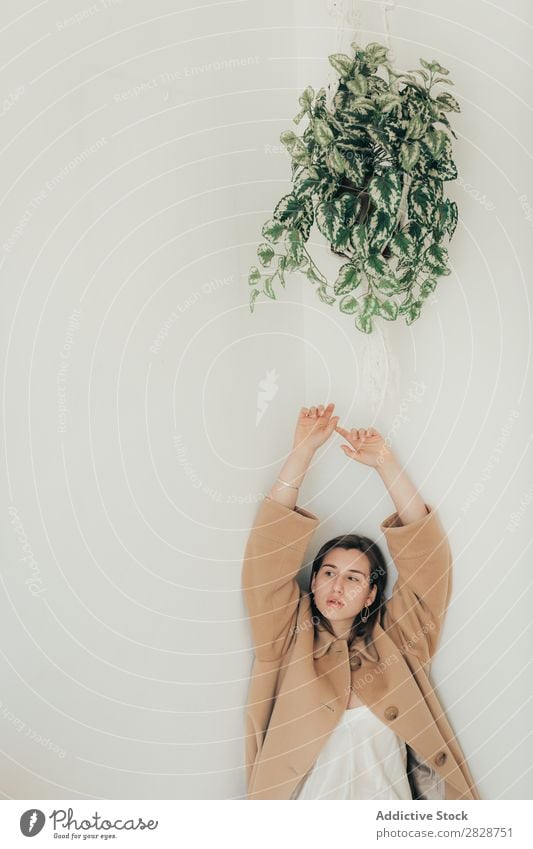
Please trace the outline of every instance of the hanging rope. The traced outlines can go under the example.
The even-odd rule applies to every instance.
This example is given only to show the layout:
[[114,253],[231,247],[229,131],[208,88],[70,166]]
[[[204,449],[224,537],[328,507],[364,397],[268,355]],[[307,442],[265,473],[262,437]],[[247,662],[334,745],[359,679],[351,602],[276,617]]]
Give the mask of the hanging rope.
[[[399,392],[401,372],[399,364],[389,342],[386,322],[375,322],[373,333],[369,335],[358,333],[353,340],[357,355],[358,367],[357,404],[374,416],[388,401],[393,402],[397,397]],[[336,25],[335,52],[344,52],[351,55],[351,43],[355,41],[362,46],[361,41],[363,26],[363,18],[359,0],[327,0],[327,12]],[[389,15],[396,7],[396,0],[381,0],[380,5],[383,35],[381,38],[366,38],[365,42],[374,40],[384,42],[390,52],[389,56],[393,60]],[[329,100],[336,88],[338,77],[334,69],[330,69],[330,81],[327,88]]]
[[390,31],[389,12],[395,10],[396,6],[395,0],[384,0],[380,4],[382,13],[383,23],[383,27],[385,35],[386,45],[389,50],[392,50]]

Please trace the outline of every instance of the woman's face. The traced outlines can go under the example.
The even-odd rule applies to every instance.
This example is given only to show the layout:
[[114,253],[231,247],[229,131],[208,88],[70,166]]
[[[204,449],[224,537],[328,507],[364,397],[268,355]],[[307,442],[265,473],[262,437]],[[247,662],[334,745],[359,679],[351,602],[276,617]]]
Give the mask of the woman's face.
[[315,604],[325,618],[339,623],[345,620],[352,620],[366,605],[370,606],[375,598],[377,586],[370,587],[370,561],[366,554],[356,549],[334,548],[324,556],[322,565],[313,577],[311,585]]

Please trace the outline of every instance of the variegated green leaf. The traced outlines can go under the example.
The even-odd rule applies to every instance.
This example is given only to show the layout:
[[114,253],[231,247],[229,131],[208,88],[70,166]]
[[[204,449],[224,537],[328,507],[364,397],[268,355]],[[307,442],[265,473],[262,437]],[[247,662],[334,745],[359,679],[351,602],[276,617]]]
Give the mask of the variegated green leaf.
[[284,273],[286,266],[286,256],[282,255],[278,257],[278,262],[277,273],[281,284],[285,289],[285,282]]
[[291,130],[287,130],[280,134],[280,140],[288,150],[294,162],[300,165],[304,165],[311,164],[311,160],[306,146],[298,136]]
[[402,231],[409,235],[415,244],[415,250],[417,250],[419,245],[423,243],[427,235],[427,228],[418,220],[411,218],[407,223]]
[[285,147],[291,152],[292,149],[297,141],[299,141],[299,137],[291,130],[285,130],[280,135],[280,140]]
[[434,160],[431,167],[428,171],[428,176],[443,181],[456,179],[457,175],[457,169],[452,157],[453,155],[451,140],[449,136],[445,134],[444,150],[441,156],[438,160]]
[[367,227],[370,240],[373,249],[381,250],[389,238],[391,231],[395,225],[395,220],[386,209],[378,209],[374,210],[367,221]]
[[272,276],[268,276],[270,277],[265,277],[263,282],[264,292],[268,297],[275,300],[276,296],[272,286]]
[[429,65],[430,69],[433,73],[437,73],[444,74],[446,75],[450,73],[450,71],[442,66],[438,63],[438,62],[434,61]]
[[361,307],[359,302],[352,294],[348,294],[342,298],[339,303],[339,307],[342,312],[350,314],[360,312]]
[[449,92],[443,92],[437,96],[436,101],[439,106],[443,111],[447,111],[460,112],[461,110],[460,106],[458,102],[454,96]]
[[373,323],[372,322],[372,316],[368,315],[364,315],[360,313],[355,316],[354,322],[357,329],[363,332],[368,334],[372,332]]
[[334,285],[334,291],[336,295],[344,295],[356,288],[361,282],[359,270],[351,263],[346,263],[340,268],[339,273]]
[[316,214],[316,222],[320,231],[336,249],[344,250],[349,245],[351,232],[353,226],[357,204],[357,199],[348,193],[344,193],[340,197],[330,201],[320,203],[317,207]]
[[382,113],[386,114],[396,107],[402,105],[402,98],[398,95],[390,93],[384,93],[384,94],[375,99],[379,108]]
[[358,97],[363,97],[367,94],[368,88],[368,82],[366,77],[362,74],[356,74],[353,79],[346,80],[346,85],[349,90]]
[[431,101],[430,104],[430,118],[434,121],[440,121],[441,119],[442,110],[438,103]]
[[303,202],[298,200],[293,194],[287,194],[280,199],[274,210],[273,214],[275,219],[283,221],[289,221],[292,219],[296,219],[302,212],[303,206]]
[[261,279],[261,273],[256,266],[251,266],[248,279],[249,285],[256,285]]
[[416,218],[424,223],[433,221],[435,213],[435,199],[427,184],[422,183],[418,183],[411,186],[408,199],[409,216]]
[[405,139],[418,139],[424,134],[426,127],[425,123],[417,113],[411,119],[407,128],[405,135]]
[[294,192],[297,198],[311,198],[313,194],[318,191],[319,182],[317,179],[310,177],[306,177],[300,180],[294,187]]
[[387,135],[383,129],[368,125],[366,128],[367,135],[378,145],[379,145],[392,156],[393,152]]
[[453,237],[458,221],[458,209],[456,201],[449,201],[449,205],[450,213],[448,219],[448,230],[449,240]]
[[318,144],[325,148],[330,145],[334,139],[334,135],[327,123],[327,122],[321,119],[314,119],[312,123],[312,129],[313,135]]
[[429,277],[424,282],[420,288],[419,298],[423,300],[429,296],[435,289],[437,284],[437,280],[433,278]]
[[285,225],[285,229],[299,229],[307,240],[313,219],[313,205],[311,199],[304,197],[297,197],[293,194],[288,194],[281,198],[276,207],[273,214],[275,219],[282,221]]
[[398,308],[397,304],[392,301],[388,300],[380,301],[379,307],[378,314],[385,319],[391,321],[396,319],[398,314]]
[[270,219],[263,225],[262,232],[263,237],[268,239],[271,242],[275,243],[279,241],[285,231],[285,228],[282,223],[273,219]]
[[349,106],[350,111],[358,118],[367,116],[375,111],[375,105],[371,99],[361,97],[357,98],[353,97],[350,101]]
[[370,252],[365,262],[364,267],[365,271],[372,277],[384,275],[386,273],[387,263],[380,253],[376,252]]
[[351,235],[351,243],[354,249],[356,255],[360,260],[364,260],[368,254],[368,234],[365,223],[358,224],[353,227]]
[[424,264],[427,268],[434,269],[432,268],[438,269],[446,265],[448,258],[448,254],[447,250],[444,246],[437,243],[432,243],[427,249],[424,256]]
[[260,293],[260,289],[253,289],[250,294],[249,303],[250,312],[252,312],[253,313],[255,302],[257,298]]
[[419,318],[422,303],[419,301],[415,301],[408,309],[406,313],[406,324],[409,325],[415,320]]
[[439,160],[438,160],[435,166],[429,170],[428,174],[437,178],[443,181],[452,180],[456,179],[458,175],[457,168],[453,160],[443,157]]
[[398,314],[402,315],[407,313],[414,301],[412,294],[410,291],[405,298],[401,303],[398,308]]
[[349,178],[351,180],[357,185],[362,184],[363,178],[363,167],[362,160],[359,153],[352,147],[348,145],[344,145],[337,143],[336,147],[342,156],[344,161],[344,171]]
[[315,96],[314,89],[309,85],[299,97],[299,103],[304,111],[309,112],[311,109],[313,100]]
[[322,278],[318,276],[314,269],[313,265],[310,262],[306,270],[306,275],[312,283],[323,283]]
[[374,175],[370,181],[368,187],[368,192],[371,199],[377,208],[387,210],[391,216],[395,216],[398,211],[400,203],[402,191],[402,179],[399,173],[392,168],[388,168],[381,174]]
[[447,198],[439,203],[437,207],[438,225],[438,229],[448,233],[453,223],[453,218],[457,208],[456,203],[454,208],[454,203]]
[[353,68],[353,60],[345,54],[340,53],[338,54],[333,54],[328,57],[330,63],[340,76],[341,78],[345,78],[351,75]]
[[431,129],[426,134],[423,141],[426,145],[435,159],[439,159],[443,153],[445,149],[447,135],[444,131]]
[[373,294],[369,293],[363,297],[362,302],[362,312],[363,316],[370,316],[374,315],[378,312],[379,308],[379,301]]
[[408,233],[402,230],[398,230],[394,235],[389,242],[389,247],[392,254],[398,257],[402,256],[413,257],[415,253],[416,247],[414,240]]
[[288,253],[285,259],[285,271],[292,271],[300,269],[300,262]]
[[384,46],[377,42],[372,42],[366,45],[364,53],[366,60],[373,64],[378,65],[385,63],[387,60],[388,49]]
[[420,145],[418,141],[413,141],[412,143],[402,142],[400,149],[400,164],[405,171],[409,173],[415,165],[420,155]]
[[377,279],[375,284],[381,293],[385,295],[392,295],[398,293],[398,283],[395,278],[391,275],[385,275]]
[[329,295],[323,283],[317,288],[317,293],[320,299],[325,303],[329,305],[333,305],[336,301],[335,297]]
[[304,255],[304,245],[298,230],[290,230],[285,241],[285,246],[287,253],[287,260],[292,264],[299,265]]
[[346,162],[344,158],[335,145],[334,145],[326,152],[326,163],[330,169],[330,170],[340,176],[345,172]]
[[274,249],[270,245],[266,243],[261,243],[258,247],[257,252],[259,260],[264,267],[269,266],[272,259],[275,253]]

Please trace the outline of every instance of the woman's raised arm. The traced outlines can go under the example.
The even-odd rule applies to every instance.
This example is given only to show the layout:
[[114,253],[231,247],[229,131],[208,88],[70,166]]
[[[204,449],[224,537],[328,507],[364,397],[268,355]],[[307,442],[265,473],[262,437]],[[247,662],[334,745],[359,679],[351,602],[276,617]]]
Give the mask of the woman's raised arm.
[[374,428],[354,428],[349,431],[342,427],[336,426],[336,431],[342,435],[350,444],[341,446],[347,456],[361,463],[375,468],[383,481],[393,501],[402,524],[407,524],[418,520],[427,514],[425,503],[385,440]]
[[395,642],[405,651],[416,655],[423,663],[428,662],[436,650],[445,612],[450,599],[452,557],[446,534],[435,509],[424,501],[382,436],[374,428],[346,430],[338,425],[336,429],[350,444],[341,446],[347,456],[377,469],[396,507],[396,512],[387,517],[381,525],[392,559],[399,573],[391,594],[385,605],[383,625]]
[[307,408],[303,407],[299,412],[295,430],[292,449],[281,469],[279,476],[271,487],[269,497],[274,500],[294,510],[297,499],[299,489],[315,452],[330,436],[338,423],[339,416],[331,417],[335,405],[331,403],[326,407],[322,406]]
[[332,434],[338,417],[331,418],[333,403],[324,410],[323,406],[302,409],[298,416],[292,449],[280,472],[280,479],[274,483],[270,493],[259,506],[245,549],[242,573],[242,582],[245,600],[251,624],[256,655],[259,660],[274,661],[287,652],[292,635],[292,628],[296,620],[300,596],[300,591],[296,578],[302,564],[308,542],[319,522],[319,518],[296,505],[298,489],[316,449]]

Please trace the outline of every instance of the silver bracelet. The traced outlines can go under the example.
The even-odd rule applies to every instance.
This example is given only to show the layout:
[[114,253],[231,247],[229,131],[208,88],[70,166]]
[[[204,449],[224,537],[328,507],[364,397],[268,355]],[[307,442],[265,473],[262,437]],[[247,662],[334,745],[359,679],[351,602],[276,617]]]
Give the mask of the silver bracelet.
[[299,486],[292,485],[288,483],[287,483],[279,478],[276,478],[276,480],[288,487],[293,488],[295,488],[297,491],[299,488]]

